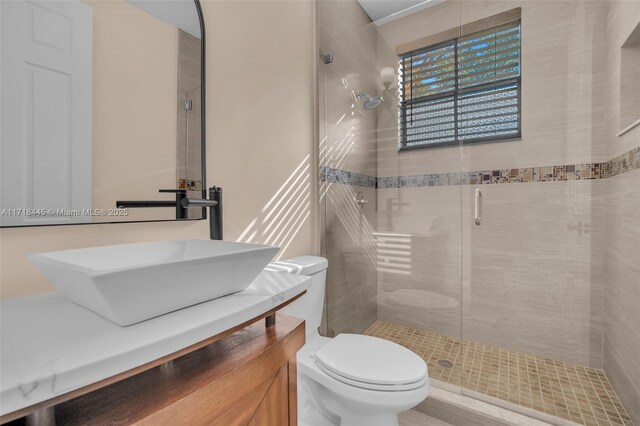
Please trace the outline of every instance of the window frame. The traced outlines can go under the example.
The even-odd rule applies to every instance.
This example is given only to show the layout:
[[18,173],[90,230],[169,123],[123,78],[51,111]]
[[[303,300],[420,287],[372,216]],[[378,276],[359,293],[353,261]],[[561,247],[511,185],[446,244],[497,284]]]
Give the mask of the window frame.
[[[458,88],[459,75],[458,56],[458,49],[460,38],[486,31],[487,29],[475,31],[469,34],[460,34],[455,37],[422,47],[416,48],[398,55],[398,66],[399,68],[408,54],[418,54],[450,45],[454,45],[455,55],[455,80],[454,89],[444,92],[421,97],[415,99],[405,100],[404,84],[406,83],[403,76],[399,81],[399,90],[400,98],[398,104],[398,152],[437,148],[502,142],[522,139],[522,26],[521,19],[515,19],[510,22],[518,22],[520,36],[519,57],[519,64],[520,68],[518,77],[512,77],[471,87]],[[475,92],[515,84],[517,88],[517,133],[513,134],[481,137],[476,138],[460,139],[458,132],[458,96],[468,93]],[[410,105],[423,103],[439,99],[445,100],[448,98],[452,98],[454,111],[453,115],[455,136],[453,141],[449,141],[433,143],[421,143],[411,146],[407,146],[407,111]],[[503,24],[494,26],[496,27],[507,24]]]

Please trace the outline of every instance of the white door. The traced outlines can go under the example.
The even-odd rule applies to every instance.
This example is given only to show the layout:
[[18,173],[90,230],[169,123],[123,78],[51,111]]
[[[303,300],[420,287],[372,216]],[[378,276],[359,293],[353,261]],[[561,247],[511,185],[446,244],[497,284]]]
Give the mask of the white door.
[[[91,209],[92,131],[92,12],[90,6],[77,0],[52,1],[0,0],[0,109],[1,122],[0,159],[0,207],[3,212],[0,222],[4,226],[17,226],[89,222],[90,216],[71,216],[60,211]],[[47,216],[16,214],[13,209],[49,210]]]

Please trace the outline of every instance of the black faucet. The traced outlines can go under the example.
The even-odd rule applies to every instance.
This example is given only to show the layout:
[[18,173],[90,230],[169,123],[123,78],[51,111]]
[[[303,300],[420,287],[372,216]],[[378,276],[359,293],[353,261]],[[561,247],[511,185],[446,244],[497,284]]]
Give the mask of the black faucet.
[[117,208],[143,208],[166,207],[175,207],[176,211],[176,219],[184,219],[188,218],[187,212],[189,208],[194,208],[199,207],[203,208],[203,215],[206,215],[206,208],[210,209],[209,219],[210,235],[210,239],[215,240],[222,240],[223,236],[222,213],[222,188],[214,186],[209,189],[209,199],[199,199],[187,198],[187,190],[177,189],[162,189],[158,192],[165,193],[176,193],[176,201],[162,200],[132,201],[116,201]]
[[177,189],[160,189],[159,193],[176,193],[175,201],[163,200],[126,201],[116,201],[117,208],[146,208],[169,207],[174,207],[176,210],[176,219],[183,219],[187,218],[187,209],[182,206],[182,200],[186,198],[187,194],[187,190]]
[[223,217],[222,188],[214,186],[209,189],[209,199],[216,202],[216,206],[210,207],[209,223],[210,233],[210,239],[215,240],[223,240]]

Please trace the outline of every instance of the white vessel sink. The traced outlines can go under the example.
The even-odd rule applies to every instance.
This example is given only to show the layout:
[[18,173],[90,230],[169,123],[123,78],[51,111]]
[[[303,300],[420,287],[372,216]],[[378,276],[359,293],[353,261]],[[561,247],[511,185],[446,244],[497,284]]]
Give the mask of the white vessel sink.
[[189,306],[244,290],[251,283],[278,252],[279,247],[252,244],[205,240],[181,240],[109,246],[35,254],[28,257],[56,287],[72,301],[122,326],[129,325]]

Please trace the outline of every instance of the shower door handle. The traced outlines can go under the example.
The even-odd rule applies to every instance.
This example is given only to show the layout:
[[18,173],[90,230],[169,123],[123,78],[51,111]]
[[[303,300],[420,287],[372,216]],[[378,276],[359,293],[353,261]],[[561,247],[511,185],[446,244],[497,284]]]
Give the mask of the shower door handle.
[[482,194],[480,189],[476,189],[475,192],[475,223],[476,225],[480,225],[482,220]]

